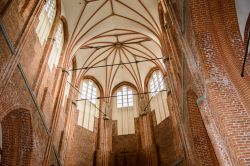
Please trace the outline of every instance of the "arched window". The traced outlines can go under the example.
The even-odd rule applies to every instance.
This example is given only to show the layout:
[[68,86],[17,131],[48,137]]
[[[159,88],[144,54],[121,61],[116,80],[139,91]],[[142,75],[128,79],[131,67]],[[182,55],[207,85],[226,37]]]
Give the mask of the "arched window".
[[54,64],[56,68],[57,66],[59,61],[63,46],[64,42],[64,36],[63,27],[62,23],[60,23],[57,28],[57,30],[54,38],[54,42],[49,56],[48,65],[50,69],[50,71],[51,69],[52,71]]
[[128,107],[132,107],[134,103],[133,102],[133,97],[132,93],[133,95],[132,89],[127,88],[129,87],[124,86],[121,90],[117,92],[117,108]]
[[47,39],[53,23],[56,13],[56,0],[47,0],[47,1],[41,12],[41,14],[39,16],[39,21],[38,25],[36,29],[36,32],[38,36],[39,40],[42,46]]
[[153,72],[151,79],[149,83],[150,83],[150,91],[151,91],[153,96],[154,96],[160,91],[164,89],[164,82],[162,74],[160,71],[157,71]]
[[163,91],[167,88],[166,87],[162,73],[158,70],[154,72],[153,72],[149,81],[148,91],[152,93],[150,93],[150,98],[152,97],[151,101],[150,102],[151,111],[155,111],[156,118],[157,124],[158,124],[169,116],[169,113],[167,103],[167,95],[166,91]]
[[97,98],[100,94],[99,90],[92,80],[86,79],[85,81],[84,79],[81,85],[81,99],[82,99],[78,104],[79,113],[78,120],[78,125],[83,126],[83,127],[92,131],[94,130],[94,121],[96,116],[98,119],[99,112],[99,110],[98,112],[100,102],[99,101]]
[[137,117],[138,117],[137,106],[137,97],[132,94],[137,93],[133,89],[127,86],[121,86],[115,93],[116,97],[113,100],[112,118],[113,120],[117,120],[118,135],[121,135],[134,134],[135,132],[134,118]]

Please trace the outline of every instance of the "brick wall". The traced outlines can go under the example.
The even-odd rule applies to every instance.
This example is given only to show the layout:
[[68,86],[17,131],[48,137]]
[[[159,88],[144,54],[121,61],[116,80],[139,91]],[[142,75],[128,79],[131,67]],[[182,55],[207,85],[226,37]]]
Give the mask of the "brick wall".
[[[38,165],[42,163],[47,143],[48,136],[34,104],[18,68],[17,67],[3,92],[5,95],[0,95],[0,120],[6,122],[5,130],[10,133],[10,136],[14,139],[21,138],[23,134],[25,139],[24,142],[19,142],[20,144],[16,145],[22,147],[28,151],[33,151],[28,158],[30,165]],[[11,149],[13,148],[14,143],[8,144],[3,143],[5,147],[3,147],[11,150],[11,155],[16,155],[20,152],[18,148]],[[16,160],[17,166],[23,161]],[[32,138],[32,142],[28,142],[30,138]],[[27,152],[24,149],[22,153]],[[22,111],[24,107],[26,111]],[[27,162],[25,165],[29,165]],[[11,116],[13,118],[11,121]],[[20,139],[16,141],[17,143]],[[21,159],[24,161],[26,159]],[[15,112],[11,111],[15,110]],[[26,158],[25,156],[22,157]]]
[[98,123],[98,119],[96,118],[95,117],[94,132],[90,131],[86,129],[81,126],[77,125],[78,113],[78,111],[77,111],[73,113],[72,117],[72,121],[70,125],[69,138],[68,138],[66,154],[65,159],[64,158],[65,165],[77,165],[92,166],[95,162],[95,156],[97,144],[97,137]]
[[133,134],[131,134],[127,135],[113,136],[112,141],[112,154],[113,158],[114,166],[119,165],[124,166],[128,165],[133,166],[137,166],[137,165],[139,162],[139,156],[138,154],[139,146],[138,144],[139,138],[137,135]]
[[94,157],[96,146],[96,133],[94,133],[84,128],[79,126],[75,126],[74,129],[73,134],[70,141],[69,145],[69,149],[67,152],[66,160],[65,161],[65,165],[77,165],[92,166],[94,162]]
[[197,97],[194,92],[190,91],[189,91],[187,96],[188,110],[189,125],[191,132],[191,141],[193,144],[193,149],[195,156],[195,161],[197,165],[205,165],[209,166],[212,165],[214,166],[219,165],[214,151],[213,147],[209,138],[205,127],[201,116],[200,111],[196,103],[197,99]]
[[[200,0],[196,1],[190,0],[190,9],[192,18],[192,22],[196,43],[199,53],[202,68],[204,72],[203,76],[206,81],[206,94],[204,94],[207,99],[217,126],[223,138],[230,153],[230,159],[237,165],[245,165],[249,164],[250,153],[248,153],[250,145],[247,141],[248,137],[249,125],[249,94],[250,94],[249,89],[248,78],[242,79],[240,75],[241,72],[242,52],[243,45],[238,28],[235,5],[234,0],[225,0],[221,1],[215,0],[208,1]],[[243,145],[240,147],[236,145]]]
[[2,125],[2,141],[3,139],[2,145],[3,143],[2,152],[1,165],[29,165],[31,164],[31,160],[33,147],[32,126],[31,121],[31,117],[29,111],[18,109],[20,110],[15,110],[11,112],[5,117],[4,118],[1,123]]
[[179,148],[177,142],[176,143],[177,140],[174,135],[173,127],[171,122],[171,118],[169,117],[156,126],[154,126],[154,134],[155,140],[157,147],[158,152],[159,164],[162,166],[169,165],[173,165],[179,163],[177,164],[182,165],[185,163],[185,159],[180,156],[178,156],[178,154],[176,151],[177,148]]

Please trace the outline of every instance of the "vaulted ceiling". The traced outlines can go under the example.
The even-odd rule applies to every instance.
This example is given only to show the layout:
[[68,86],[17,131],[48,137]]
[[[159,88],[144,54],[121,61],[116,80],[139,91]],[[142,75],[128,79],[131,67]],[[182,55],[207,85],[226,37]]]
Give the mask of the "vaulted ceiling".
[[106,66],[104,67],[92,68],[77,70],[78,75],[78,79],[84,75],[94,76],[101,84],[106,94],[110,94],[114,86],[121,82],[126,81],[130,82],[136,86],[139,91],[143,91],[145,78],[150,69],[156,66],[160,68],[164,71],[165,69],[161,57],[162,57],[160,41],[160,37],[161,32],[158,13],[158,4],[157,0],[73,0],[63,0],[63,12],[67,20],[69,28],[70,42],[69,48],[71,51],[71,55],[76,57],[77,67],[78,68],[101,66]]

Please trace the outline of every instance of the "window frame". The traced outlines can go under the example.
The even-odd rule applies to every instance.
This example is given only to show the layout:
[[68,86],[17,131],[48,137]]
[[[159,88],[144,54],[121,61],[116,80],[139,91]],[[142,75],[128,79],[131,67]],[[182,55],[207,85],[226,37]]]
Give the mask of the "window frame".
[[156,96],[160,91],[164,90],[165,85],[165,81],[162,73],[160,70],[157,70],[152,73],[148,83],[149,87],[148,85],[148,88],[151,93],[151,96]]
[[64,44],[64,32],[63,25],[62,21],[58,24],[57,29],[54,37],[54,41],[51,51],[50,49],[50,53],[48,61],[48,65],[50,70],[52,71],[54,66],[57,67],[58,64],[60,59]]
[[36,29],[36,32],[39,40],[42,46],[44,45],[44,44],[47,40],[53,24],[55,19],[57,10],[56,5],[56,0],[47,0],[45,4],[42,9],[38,19],[39,19]]
[[119,109],[123,108],[132,107],[134,106],[134,99],[133,92],[132,88],[131,88],[128,86],[123,86],[119,88],[116,93],[116,107]]

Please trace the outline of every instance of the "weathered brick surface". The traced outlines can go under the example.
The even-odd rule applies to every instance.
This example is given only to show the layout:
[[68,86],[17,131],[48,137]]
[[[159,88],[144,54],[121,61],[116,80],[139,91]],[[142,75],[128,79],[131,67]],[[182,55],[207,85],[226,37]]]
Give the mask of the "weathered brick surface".
[[[0,75],[2,76],[4,73],[9,62],[11,58],[11,51],[10,51],[6,42],[2,33],[0,33],[0,56],[1,54],[0,59]],[[4,86],[1,82],[0,85],[0,89],[4,87]]]
[[54,103],[53,98],[50,92],[49,91],[47,87],[44,91],[43,98],[41,104],[41,108],[43,111],[44,116],[46,120],[47,125],[50,127],[51,127],[52,120],[54,115],[53,116],[53,112],[54,108],[53,110]]
[[166,119],[156,126],[154,126],[154,131],[155,141],[157,146],[159,161],[160,165],[171,165],[175,163],[177,163],[181,166],[184,162],[185,164],[185,159],[180,156],[176,153],[176,151],[178,144],[176,143],[177,139],[174,137],[174,133],[172,124],[170,118],[168,118]]
[[[209,1],[198,0],[200,1],[190,1],[192,21],[198,49],[199,49],[200,60],[204,70],[204,76],[207,80],[206,91],[206,95],[208,99],[208,102],[211,108],[218,127],[224,138],[231,153],[230,152],[231,157],[236,164],[243,165],[248,165],[250,156],[249,151],[248,134],[250,130],[249,123],[249,102],[246,101],[249,95],[247,82],[240,78],[240,71],[237,67],[237,59],[235,59],[236,55],[234,52],[235,47],[232,47],[232,41],[236,41],[229,35],[226,35],[223,30],[225,26],[224,22],[223,13],[225,12],[220,12],[226,9],[226,6],[221,5],[221,2],[215,0]],[[223,4],[231,5],[234,4],[234,1],[227,1]],[[231,32],[235,32],[234,26],[229,26]],[[230,11],[235,13],[235,9]],[[229,16],[224,16],[230,18]],[[228,38],[231,40],[226,40]]]
[[[22,8],[23,8],[26,1],[27,0],[15,0],[10,3],[8,8],[5,12],[3,16],[2,21],[9,36],[11,41],[14,45],[16,45],[22,34],[23,29],[24,30],[26,22],[28,18],[28,16],[25,16],[21,14]],[[31,12],[31,11],[32,10],[28,11]],[[11,12],[14,11],[16,12]]]
[[2,135],[3,143],[3,151],[1,161],[1,165],[30,165],[31,161],[33,146],[33,139],[32,128],[31,117],[29,111],[28,111],[20,109],[19,110],[15,110],[9,113],[2,121],[2,131],[3,137]]
[[139,139],[137,135],[133,134],[128,134],[130,135],[114,136],[113,135],[112,142],[112,153],[114,164],[114,166],[119,165],[127,165],[134,166],[138,165],[139,161],[139,154],[138,152],[139,148],[138,141]]
[[89,130],[77,125],[78,113],[78,111],[74,112],[73,111],[72,120],[70,126],[70,131],[67,143],[66,155],[64,160],[64,164],[67,165],[81,165],[92,166],[95,162],[95,156],[97,143],[97,139],[98,119],[95,119],[95,123],[94,132],[90,131]]
[[[24,135],[25,140],[30,141],[25,137],[29,135],[29,139],[32,139],[28,147],[33,148],[29,150],[32,151],[28,160],[31,165],[41,165],[47,142],[48,137],[33,103],[30,95],[25,84],[18,68],[17,67],[14,73],[3,93],[6,95],[0,95],[0,119],[4,120],[5,118],[10,119],[11,111],[15,111],[13,114],[14,119],[16,115],[16,120],[11,121],[7,122],[6,132],[7,131],[13,135],[13,139],[17,139],[17,141],[21,141],[22,135]],[[11,154],[15,158],[19,160],[14,161],[18,166],[21,162],[18,158],[19,151],[15,154]],[[3,152],[4,154],[5,148],[10,149],[12,144],[6,144],[3,148]],[[25,142],[21,142],[19,146],[24,146],[24,148],[28,150],[29,149],[25,148],[26,144]],[[26,112],[22,111],[24,108],[31,111]],[[11,149],[11,153],[15,150]],[[23,127],[24,124],[27,128]],[[19,148],[14,148],[17,150]],[[23,161],[26,159],[22,159]],[[25,132],[26,134],[22,133]]]
[[189,90],[187,98],[188,108],[188,113],[189,123],[191,131],[191,138],[190,138],[193,143],[194,149],[193,149],[197,165],[205,165],[209,166],[212,165],[214,166],[219,165],[216,156],[212,145],[210,139],[208,135],[201,116],[200,111],[196,103],[197,99],[197,97],[194,92],[190,91]]
[[96,147],[96,133],[94,133],[84,128],[79,126],[75,126],[74,128],[73,135],[70,141],[69,142],[69,149],[67,152],[67,156],[65,161],[65,165],[81,165],[92,166],[94,161],[94,155]]
[[[169,165],[186,159],[180,158],[181,151],[179,139],[175,138],[175,133],[182,134],[184,133],[174,131],[188,114],[190,126],[184,126],[191,130],[187,135],[194,148],[194,154],[185,154],[195,157],[200,165],[217,165],[216,158],[205,127],[210,121],[203,123],[199,110],[196,104],[197,97],[191,94],[187,99],[188,106],[186,114],[182,112],[185,108],[185,100],[181,97],[185,97],[185,88],[194,88],[199,97],[203,96],[207,103],[207,108],[211,114],[211,118],[219,132],[220,136],[215,138],[222,138],[225,146],[223,150],[227,150],[233,165],[250,165],[250,148],[249,144],[250,122],[249,114],[250,106],[248,99],[250,98],[249,77],[242,78],[240,74],[244,52],[244,44],[240,36],[235,9],[234,0],[189,0],[187,4],[182,4],[183,0],[175,0],[172,4],[176,17],[171,13],[173,17],[181,26],[185,26],[183,34],[179,32],[180,28],[174,24],[164,33],[168,49],[173,52],[165,52],[170,58],[166,63],[169,70],[169,75],[171,94],[171,116],[175,116],[173,125],[169,118],[153,128],[146,126],[149,131],[145,132],[138,119],[135,120],[136,126],[136,135],[117,136],[116,123],[107,123],[107,133],[97,129],[99,123],[95,123],[95,133],[91,132],[72,123],[69,139],[64,141],[67,145],[65,163],[67,165],[93,165],[98,141],[100,141],[100,146],[105,146],[108,155],[112,149],[112,159],[116,165],[131,165],[141,164],[156,153],[156,143],[160,165]],[[55,144],[56,150],[60,151],[62,134],[68,114],[65,114],[60,106],[60,100],[62,96],[60,84],[61,80],[60,69],[50,71],[46,65],[52,42],[50,38],[45,45],[41,46],[35,32],[38,21],[37,16],[35,23],[30,27],[25,27],[38,0],[13,0],[5,11],[2,6],[8,1],[4,0],[0,2],[0,18],[12,43],[17,47],[23,44],[19,42],[24,31],[30,28],[30,33],[24,41],[23,50],[16,56],[21,57],[19,62],[23,65],[27,78],[35,93],[38,104],[42,108],[48,127],[53,126],[52,135],[49,140]],[[38,165],[42,165],[49,135],[48,137],[28,91],[18,69],[16,69],[11,77],[3,76],[9,70],[10,62],[14,64],[13,58],[1,31],[0,36],[0,90],[4,88],[5,82],[9,82],[0,97],[0,117],[3,127],[3,162],[12,165]],[[104,137],[104,141],[98,140],[97,135],[98,130],[101,134],[113,133],[113,137],[111,135]],[[154,138],[147,147],[145,139],[149,135],[153,131]],[[49,37],[53,37],[56,26],[59,20],[58,15]],[[186,77],[182,77],[182,54],[185,58],[184,67]],[[47,160],[51,156],[51,162],[56,163],[54,154],[47,152]],[[249,76],[250,62],[248,57],[245,74]],[[219,158],[220,163],[227,163],[223,158]],[[182,48],[189,46],[189,52]],[[182,144],[189,143],[182,138]],[[29,110],[29,113],[21,111],[22,109]],[[187,43],[180,40],[183,36]],[[182,8],[186,5],[185,12]],[[250,26],[248,18],[247,26]],[[178,109],[183,110],[178,113]],[[11,78],[10,80],[4,78]]]
[[65,125],[66,114],[65,113],[62,109],[60,112],[59,119],[59,121],[56,132],[55,137],[54,143],[55,147],[58,151],[59,152],[61,151],[62,145],[62,141],[64,133]]

